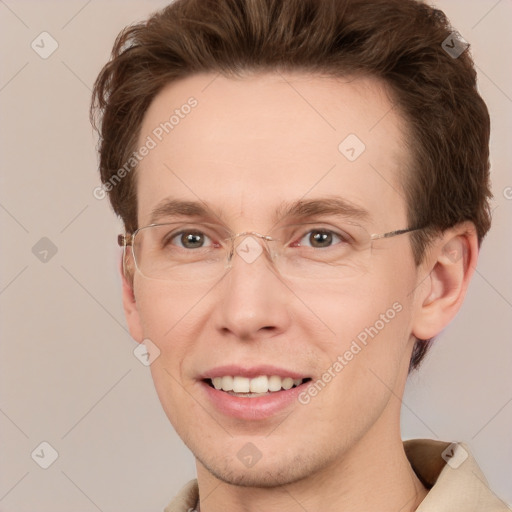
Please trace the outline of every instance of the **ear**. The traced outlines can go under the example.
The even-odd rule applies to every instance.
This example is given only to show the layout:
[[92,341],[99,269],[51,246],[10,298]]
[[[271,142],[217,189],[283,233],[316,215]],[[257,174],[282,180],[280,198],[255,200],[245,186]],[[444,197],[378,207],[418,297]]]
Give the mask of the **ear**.
[[141,323],[134,292],[133,281],[133,269],[130,268],[129,257],[125,260],[124,254],[120,262],[120,270],[122,282],[122,292],[123,308],[130,333],[134,340],[140,343],[144,340],[142,325]]
[[[428,247],[424,262],[419,266],[418,275],[419,279],[425,279],[418,287],[418,308],[414,318],[412,333],[416,338],[426,340],[435,337],[446,327],[455,316],[462,304],[478,260],[478,240],[475,227],[472,222],[464,222],[446,231]],[[426,279],[421,277],[427,275]]]

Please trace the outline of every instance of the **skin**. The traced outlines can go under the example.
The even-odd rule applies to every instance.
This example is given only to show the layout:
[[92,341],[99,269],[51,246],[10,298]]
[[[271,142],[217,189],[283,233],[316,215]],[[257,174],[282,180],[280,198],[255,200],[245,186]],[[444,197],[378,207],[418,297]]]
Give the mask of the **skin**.
[[[466,223],[446,231],[433,242],[419,268],[414,265],[409,234],[374,242],[370,265],[357,276],[338,283],[286,283],[272,271],[267,257],[249,264],[236,256],[230,273],[206,285],[149,280],[135,271],[131,279],[124,278],[123,302],[131,334],[139,342],[148,337],[162,351],[151,367],[156,390],[169,420],[196,458],[202,512],[275,510],[280,512],[314,510],[414,511],[427,493],[407,462],[400,435],[400,408],[415,336],[425,340],[438,334],[455,315],[462,302],[477,259],[477,243],[473,225]],[[380,233],[408,227],[401,184],[409,159],[405,143],[406,124],[392,107],[384,86],[373,78],[344,80],[305,74],[253,74],[236,79],[202,73],[172,84],[159,93],[145,115],[139,137],[140,145],[164,119],[193,95],[199,103],[142,161],[137,171],[138,226],[149,225],[152,209],[167,197],[206,202],[234,233],[253,230],[265,234],[272,226],[272,213],[282,201],[339,196],[368,211],[371,217],[364,225],[370,233]],[[206,399],[197,375],[222,364],[271,364],[319,379],[364,328],[372,325],[397,301],[403,308],[306,406],[297,402],[269,419],[253,421],[236,419],[222,414]],[[348,134],[357,134],[367,149],[352,163],[341,154],[337,147]],[[251,469],[243,466],[236,454],[248,441],[256,446],[262,457]]]

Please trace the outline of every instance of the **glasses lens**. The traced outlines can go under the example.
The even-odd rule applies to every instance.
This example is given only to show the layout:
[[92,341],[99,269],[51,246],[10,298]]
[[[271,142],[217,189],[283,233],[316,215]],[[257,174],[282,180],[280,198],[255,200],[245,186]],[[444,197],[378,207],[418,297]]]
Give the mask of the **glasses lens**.
[[276,265],[282,275],[296,279],[319,280],[332,280],[341,279],[359,274],[366,271],[371,250],[371,235],[361,226],[350,221],[331,223],[313,223],[289,225],[281,228],[275,237],[282,241],[286,240],[278,254]]
[[140,229],[135,236],[133,247],[136,265],[141,274],[148,278],[163,280],[177,280],[181,281],[206,280],[219,276],[225,271],[227,258],[227,246],[226,241],[229,237],[229,232],[221,227],[199,224],[173,223],[169,224],[153,225]]
[[[284,277],[313,281],[342,279],[364,272],[368,267],[371,245],[371,237],[363,227],[351,221],[331,223],[304,223],[287,225],[273,231],[265,240],[276,269]],[[160,280],[203,281],[221,277],[230,265],[231,237],[229,231],[218,225],[173,223],[144,227],[136,233],[133,243],[133,251],[137,268],[144,277]],[[253,264],[263,252],[262,236],[249,233],[235,242],[234,251],[246,264]]]

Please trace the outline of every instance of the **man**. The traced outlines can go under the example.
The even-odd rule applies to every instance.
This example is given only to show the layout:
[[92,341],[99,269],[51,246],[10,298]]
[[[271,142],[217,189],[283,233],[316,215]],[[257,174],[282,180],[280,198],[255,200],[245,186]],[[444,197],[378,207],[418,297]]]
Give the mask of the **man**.
[[98,111],[100,166],[103,187],[124,223],[123,303],[133,339],[146,345],[157,392],[169,420],[197,460],[197,476],[165,510],[200,510],[204,512],[248,510],[499,511],[508,509],[490,490],[465,445],[421,440],[401,442],[400,405],[408,373],[418,367],[433,339],[459,311],[477,262],[479,245],[489,228],[489,116],[477,89],[471,57],[440,11],[413,0],[178,0],[143,23],[126,29],[116,41],[112,58],[99,75],[94,91],[93,114]]

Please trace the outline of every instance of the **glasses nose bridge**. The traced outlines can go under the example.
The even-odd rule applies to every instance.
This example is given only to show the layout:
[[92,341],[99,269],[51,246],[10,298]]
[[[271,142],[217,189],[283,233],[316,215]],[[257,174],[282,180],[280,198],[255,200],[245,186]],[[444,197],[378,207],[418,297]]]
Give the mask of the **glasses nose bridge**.
[[276,241],[276,239],[269,235],[265,235],[254,231],[247,231],[239,233],[233,234],[230,238],[230,248],[228,254],[228,259],[227,263],[230,265],[234,256],[236,240],[241,237],[244,238],[250,237],[257,239],[260,246],[263,246],[271,260],[273,261],[274,258],[272,252],[269,247],[268,242],[272,241]]

